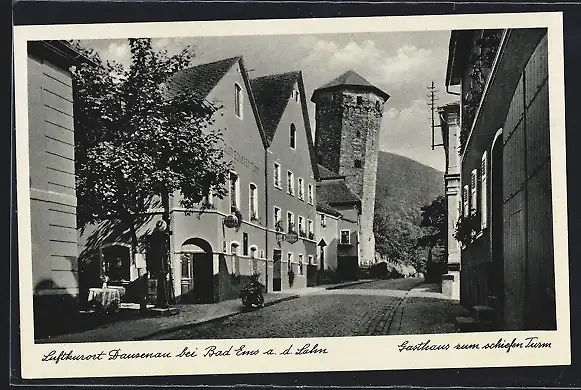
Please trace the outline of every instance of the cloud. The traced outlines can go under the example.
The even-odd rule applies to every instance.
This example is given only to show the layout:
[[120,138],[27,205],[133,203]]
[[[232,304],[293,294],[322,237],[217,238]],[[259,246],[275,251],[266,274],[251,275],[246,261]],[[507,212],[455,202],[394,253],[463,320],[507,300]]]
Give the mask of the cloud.
[[[380,149],[386,151],[405,156],[440,170],[444,170],[445,161],[443,152],[441,147],[431,150],[431,125],[429,108],[424,100],[417,99],[411,102],[409,106],[403,109],[389,108],[384,113],[380,133]],[[435,128],[435,142],[440,144],[441,138],[439,128]]]
[[169,56],[176,54],[184,49],[187,45],[182,38],[153,38],[151,43],[154,50],[159,51],[166,50]]
[[108,45],[106,52],[102,52],[100,53],[105,59],[124,64],[129,62],[130,56],[130,48],[128,42],[124,41],[125,42],[113,42]]
[[318,63],[334,73],[341,72],[349,69],[353,69],[365,76],[372,78],[376,83],[389,85],[400,84],[414,80],[415,76],[420,72],[424,72],[429,69],[435,58],[431,49],[420,48],[409,44],[400,47],[391,53],[378,46],[374,40],[366,40],[359,42],[351,41],[343,45],[331,40],[327,40],[311,37],[304,37],[300,42],[303,48],[307,49],[308,54],[304,61],[308,64]]

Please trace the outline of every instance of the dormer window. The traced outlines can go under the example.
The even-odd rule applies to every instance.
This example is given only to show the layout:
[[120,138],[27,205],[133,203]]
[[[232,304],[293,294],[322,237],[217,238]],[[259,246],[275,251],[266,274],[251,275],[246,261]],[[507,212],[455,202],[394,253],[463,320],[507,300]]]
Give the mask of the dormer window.
[[238,118],[242,118],[243,114],[243,98],[242,87],[237,83],[235,83],[235,113]]
[[290,126],[290,148],[295,149],[296,147],[296,127],[293,122]]

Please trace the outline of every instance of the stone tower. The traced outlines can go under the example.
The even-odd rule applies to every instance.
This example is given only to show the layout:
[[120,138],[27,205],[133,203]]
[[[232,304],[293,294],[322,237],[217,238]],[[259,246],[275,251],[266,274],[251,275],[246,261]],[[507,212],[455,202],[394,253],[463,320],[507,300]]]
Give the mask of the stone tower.
[[360,231],[359,263],[363,264],[374,261],[375,253],[375,244],[373,228],[379,136],[383,107],[390,96],[385,92],[370,83],[354,71],[348,71],[325,85],[315,90],[311,99],[316,105],[316,125],[315,144],[318,162],[328,169],[345,177],[348,186],[362,201]]

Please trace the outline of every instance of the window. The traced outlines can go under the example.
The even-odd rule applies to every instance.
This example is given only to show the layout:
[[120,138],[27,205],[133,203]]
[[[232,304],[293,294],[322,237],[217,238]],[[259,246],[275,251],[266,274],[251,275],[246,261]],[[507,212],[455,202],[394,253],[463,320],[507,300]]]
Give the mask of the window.
[[287,231],[289,232],[294,231],[294,214],[291,212],[287,212]]
[[360,168],[362,167],[362,163],[361,160],[356,159],[354,162],[354,167],[356,168]]
[[477,198],[478,192],[477,194],[478,180],[478,173],[477,169],[473,169],[471,172],[470,187],[470,212],[472,215],[476,214],[478,207],[477,202]]
[[256,259],[256,254],[257,250],[256,246],[251,246],[250,249],[249,268],[250,269],[251,269],[253,274],[257,274],[258,272],[258,262],[254,259]]
[[294,176],[293,172],[289,171],[287,171],[287,193],[293,196],[294,196],[295,191],[294,184]]
[[249,203],[250,217],[251,221],[256,221],[258,217],[258,197],[257,186],[253,183],[252,182],[249,186]]
[[231,212],[234,212],[237,208],[238,210],[239,200],[239,179],[238,175],[234,172],[230,172],[230,196]]
[[468,217],[469,213],[469,186],[467,185],[465,185],[463,189],[463,198],[462,196],[463,202],[463,215],[464,217]]
[[326,215],[322,214],[320,214],[321,220],[321,227],[324,228],[327,226]]
[[281,220],[281,209],[277,207],[274,207],[274,223],[276,228],[276,224],[280,222]]
[[237,83],[235,83],[235,113],[237,117],[242,118],[243,112],[243,95],[241,86]]
[[294,90],[293,92],[295,101],[298,102],[299,102],[300,96],[300,94],[298,90]]
[[296,147],[296,127],[293,122],[292,124],[291,122],[290,129],[290,148],[295,149]]
[[108,276],[111,281],[130,281],[131,253],[131,248],[128,244],[117,243],[115,244],[106,244],[100,248],[102,267],[102,276]]
[[292,266],[293,254],[289,252],[288,254],[287,252],[287,266],[289,271],[293,270],[292,269]]
[[304,261],[304,256],[303,254],[299,254],[298,256],[299,270],[299,275],[304,275],[303,263]]
[[249,252],[249,244],[248,239],[249,241],[248,233],[244,232],[243,235],[243,254],[244,256],[248,256]]
[[312,255],[308,255],[308,263],[309,265],[313,265],[314,263],[314,257]]
[[313,190],[313,186],[314,185],[310,184],[308,186],[308,203],[312,205],[313,203],[314,205],[314,197]]
[[362,105],[363,103],[363,97],[361,96],[357,96],[357,105]]
[[236,274],[240,274],[240,259],[238,255],[238,250],[239,244],[236,242],[232,242],[231,245],[230,249],[232,257],[232,265],[233,273]]
[[308,221],[307,219],[307,230],[308,238],[312,240],[314,239],[313,221],[309,219]]
[[298,197],[300,200],[304,200],[304,183],[302,178],[298,178]]
[[343,244],[350,244],[350,230],[341,230],[340,243]]
[[205,207],[214,208],[211,206],[214,206],[214,195],[212,195],[212,192],[209,192],[202,200],[202,205]]
[[306,231],[303,229],[305,228],[304,223],[304,217],[300,216],[298,218],[298,225],[299,235],[302,237],[306,237]]
[[487,152],[485,151],[482,157],[481,162],[481,196],[481,229],[485,229],[487,226],[487,199],[488,195],[487,186],[487,174],[488,170],[487,161]]
[[262,260],[264,257],[264,250],[260,250],[259,255],[259,256]]
[[274,186],[279,188],[283,188],[281,186],[281,169],[280,164],[276,163],[274,163]]

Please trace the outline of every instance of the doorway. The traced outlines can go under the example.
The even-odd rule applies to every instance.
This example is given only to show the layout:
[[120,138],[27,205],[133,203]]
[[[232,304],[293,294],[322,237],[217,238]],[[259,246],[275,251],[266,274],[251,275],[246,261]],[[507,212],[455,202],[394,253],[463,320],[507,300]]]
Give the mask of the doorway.
[[184,242],[181,251],[181,268],[182,272],[181,279],[181,291],[180,302],[189,303],[214,303],[214,278],[213,255],[211,246],[207,241],[197,238],[192,238]]
[[281,267],[282,251],[279,249],[274,249],[273,254],[273,291],[281,291],[281,282],[282,274]]

